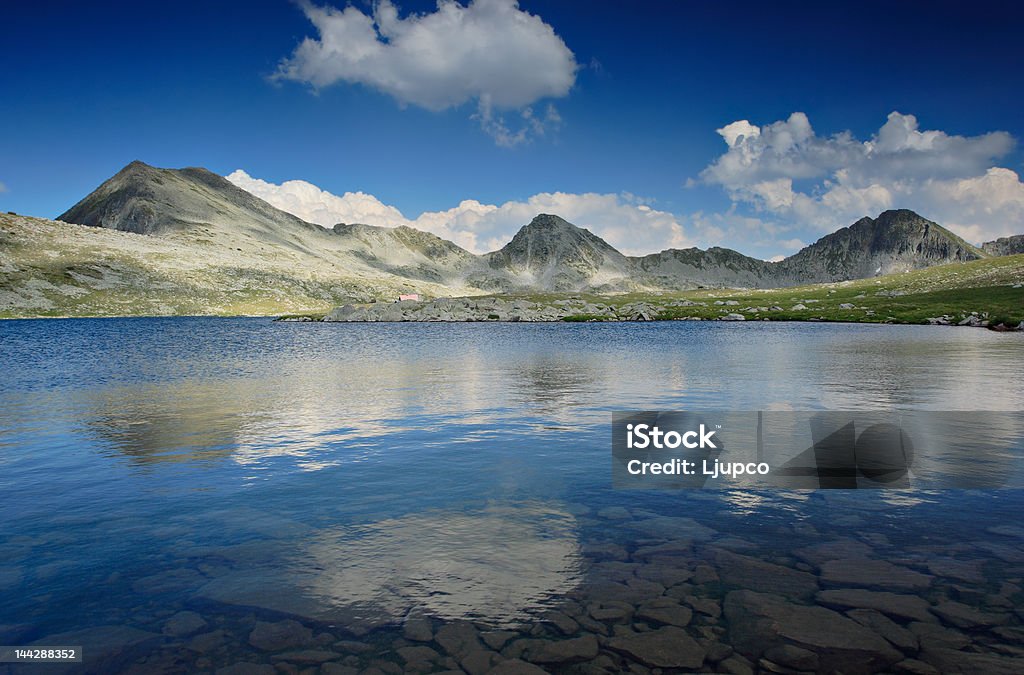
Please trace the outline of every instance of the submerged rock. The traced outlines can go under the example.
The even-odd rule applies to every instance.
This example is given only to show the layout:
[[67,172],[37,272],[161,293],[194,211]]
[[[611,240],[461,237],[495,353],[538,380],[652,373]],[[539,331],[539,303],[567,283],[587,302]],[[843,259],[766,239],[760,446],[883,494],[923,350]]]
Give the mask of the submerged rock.
[[773,593],[800,598],[811,598],[818,590],[818,582],[814,575],[754,558],[715,548],[711,553],[711,558],[716,564],[719,576],[727,584],[745,589]]
[[824,583],[845,586],[849,585],[892,590],[910,590],[919,591],[928,588],[932,582],[932,577],[894,564],[885,560],[859,559],[832,559],[822,564],[820,577]]
[[693,613],[691,609],[682,605],[671,598],[657,598],[640,606],[635,613],[635,618],[642,621],[652,622],[659,625],[668,625],[680,627],[685,627],[690,623]]
[[174,615],[164,624],[163,629],[164,634],[176,637],[182,637],[190,635],[200,630],[208,624],[198,613],[190,611],[182,611]]
[[933,666],[943,673],[960,673],[972,675],[980,673],[987,675],[1018,675],[1024,671],[1024,659],[1001,656],[995,654],[971,652],[939,647],[927,650],[920,655],[921,660]]
[[936,622],[935,617],[931,615],[928,602],[917,596],[900,594],[882,591],[872,591],[864,589],[835,589],[822,591],[817,594],[817,600],[822,605],[841,608],[856,608],[873,609],[893,617],[926,622]]
[[624,635],[610,639],[607,644],[608,648],[626,655],[649,667],[660,668],[680,668],[697,669],[704,663],[706,650],[684,630],[673,626],[667,626],[654,631]]
[[249,644],[258,649],[265,651],[278,651],[306,646],[312,642],[312,630],[294,620],[289,619],[274,623],[258,621],[249,636],[248,640]]
[[599,645],[595,636],[589,634],[578,638],[550,641],[528,650],[527,658],[534,663],[547,664],[566,664],[583,662],[595,658],[599,650]]
[[487,672],[487,675],[547,675],[547,671],[539,667],[519,659],[510,659],[499,664]]
[[277,671],[272,665],[249,662],[238,662],[236,663],[216,670],[216,675],[276,675]]
[[818,654],[821,671],[851,673],[871,673],[885,668],[903,659],[903,655],[877,634],[843,615],[823,607],[795,604],[778,595],[741,590],[729,592],[725,601],[725,614],[733,647],[745,656],[755,660],[763,656],[770,648],[790,644]]
[[991,627],[1007,623],[1009,617],[1004,614],[987,613],[965,604],[948,600],[932,608],[932,611],[940,617],[945,622],[961,628]]

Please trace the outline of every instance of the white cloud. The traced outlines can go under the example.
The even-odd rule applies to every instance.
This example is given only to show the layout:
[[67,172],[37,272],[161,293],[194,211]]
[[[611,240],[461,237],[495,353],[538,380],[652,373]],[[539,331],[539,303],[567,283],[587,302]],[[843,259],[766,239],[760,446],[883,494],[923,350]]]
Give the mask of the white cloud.
[[981,242],[1024,232],[1024,185],[1017,173],[1009,169],[992,167],[983,175],[965,179],[945,181],[933,181],[925,186],[923,192],[936,204],[938,209],[950,213],[949,227],[969,241]]
[[391,227],[406,225],[446,238],[473,252],[480,253],[496,250],[506,244],[518,230],[540,213],[556,214],[581,227],[586,227],[626,254],[645,254],[669,248],[681,248],[693,245],[678,218],[669,212],[657,210],[631,194],[554,192],[537,194],[524,201],[509,201],[499,205],[486,204],[473,200],[465,200],[449,210],[422,213],[415,219],[406,218],[396,207],[385,204],[372,195],[359,192],[337,196],[305,181],[295,180],[277,184],[253,178],[240,168],[227,176],[228,180],[274,206],[306,220],[329,228],[338,222],[359,223]]
[[329,228],[340,222],[353,223],[370,223],[392,227],[408,223],[398,209],[380,202],[376,197],[362,192],[346,192],[342,197],[322,190],[313,184],[299,180],[287,181],[279,185],[251,177],[244,170],[238,169],[226,177],[229,181],[280,209],[310,222]]
[[739,120],[716,130],[725,140],[728,146],[733,147],[741,140],[748,137],[757,138],[760,134],[760,128],[752,124],[747,120]]
[[787,119],[759,127],[743,119],[717,129],[728,149],[700,174],[705,182],[723,186],[734,203],[786,222],[791,226],[823,233],[890,208],[909,208],[952,228],[974,242],[1024,230],[1024,186],[1015,172],[994,165],[1014,148],[1015,141],[1008,133],[999,131],[971,137],[954,135],[938,130],[920,130],[916,117],[894,112],[871,138],[862,142],[846,131],[829,136],[817,135],[804,112],[795,112]]
[[8,191],[8,189],[6,185],[2,182],[0,182],[0,193],[4,193]]
[[[453,0],[439,0],[436,12],[401,17],[391,0],[380,0],[369,15],[350,5],[343,10],[304,3],[301,8],[319,32],[319,38],[306,38],[278,68],[275,78],[300,81],[319,89],[340,82],[366,85],[393,97],[402,104],[411,104],[437,112],[475,100],[480,126],[502,145],[514,145],[542,132],[546,123],[554,122],[558,114],[551,107],[540,117],[527,107],[542,99],[564,97],[573,86],[578,65],[572,52],[554,30],[539,17],[520,9],[516,0],[472,0],[465,6]],[[510,130],[500,111],[518,110],[523,117],[517,130]]]

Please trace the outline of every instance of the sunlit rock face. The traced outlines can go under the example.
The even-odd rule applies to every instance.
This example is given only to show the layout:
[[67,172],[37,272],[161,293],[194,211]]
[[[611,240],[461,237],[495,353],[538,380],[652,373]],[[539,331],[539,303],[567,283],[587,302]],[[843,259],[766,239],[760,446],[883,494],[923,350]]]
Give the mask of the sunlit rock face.
[[279,611],[321,621],[335,622],[356,632],[400,621],[412,610],[447,620],[467,618],[497,626],[512,625],[544,606],[548,599],[566,594],[577,585],[581,575],[581,556],[574,517],[557,507],[538,503],[490,506],[480,511],[434,510],[352,527],[334,528],[316,533],[290,558],[272,566],[245,569],[211,581],[198,592],[206,599]]

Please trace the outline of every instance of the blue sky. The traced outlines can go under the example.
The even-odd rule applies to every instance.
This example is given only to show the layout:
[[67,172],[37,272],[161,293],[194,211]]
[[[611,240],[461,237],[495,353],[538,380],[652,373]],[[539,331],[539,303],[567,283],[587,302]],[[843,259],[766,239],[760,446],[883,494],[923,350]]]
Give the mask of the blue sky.
[[463,4],[419,2],[310,5],[265,0],[247,3],[23,3],[4,9],[4,40],[0,45],[0,209],[54,218],[134,158],[162,167],[204,166],[233,180],[310,220],[413,224],[482,251],[504,241],[539,210],[554,210],[633,254],[689,245],[724,245],[761,257],[784,255],[840,226],[891,207],[914,208],[976,242],[1023,231],[1024,53],[1017,34],[1024,12],[1014,3],[827,3],[549,2],[482,0]]

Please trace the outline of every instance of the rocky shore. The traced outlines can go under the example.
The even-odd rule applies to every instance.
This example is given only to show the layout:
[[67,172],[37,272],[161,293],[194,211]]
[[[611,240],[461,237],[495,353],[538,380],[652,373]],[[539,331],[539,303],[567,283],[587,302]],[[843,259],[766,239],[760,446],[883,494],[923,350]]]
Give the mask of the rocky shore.
[[[430,301],[409,301],[363,305],[344,305],[328,313],[322,320],[343,322],[408,321],[461,322],[472,321],[546,322],[571,320],[616,321],[637,321],[654,320],[665,308],[646,302],[629,303],[621,306],[589,302],[579,298],[566,298],[549,303],[520,299],[505,299],[489,296],[482,298],[443,298]],[[688,301],[673,301],[670,306],[676,307],[705,305]]]
[[[601,322],[670,320],[764,321],[779,320],[909,323],[894,316],[881,316],[867,305],[844,301],[833,307],[816,298],[797,298],[783,306],[769,302],[754,305],[727,298],[701,300],[672,298],[617,303],[600,301],[577,296],[541,301],[518,297],[482,296],[484,297],[443,298],[427,301],[380,302],[360,305],[348,304],[334,309],[319,320],[327,322],[552,322],[560,321]],[[990,319],[988,312],[966,312],[961,314],[944,314],[913,322],[934,325],[980,327],[1003,331],[1024,331],[1024,323],[1007,323]],[[314,316],[283,317],[283,321],[314,321]],[[832,309],[842,313],[838,317]]]

